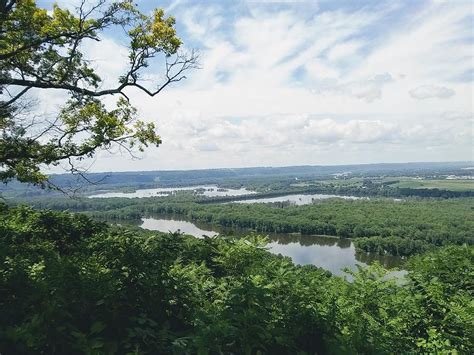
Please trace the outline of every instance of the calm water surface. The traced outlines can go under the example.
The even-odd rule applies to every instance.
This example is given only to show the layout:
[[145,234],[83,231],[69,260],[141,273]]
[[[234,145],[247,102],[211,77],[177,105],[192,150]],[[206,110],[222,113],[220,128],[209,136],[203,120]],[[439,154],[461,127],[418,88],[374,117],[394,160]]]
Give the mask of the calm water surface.
[[267,198],[261,198],[251,199],[232,201],[232,203],[267,203],[284,202],[288,202],[295,205],[305,205],[314,203],[315,201],[336,198],[353,200],[360,199],[369,199],[366,197],[346,196],[338,195],[316,194],[297,194],[295,195],[287,195],[275,197]]
[[[288,234],[268,234],[270,241],[268,245],[270,251],[276,254],[280,254],[291,257],[294,263],[299,264],[312,264],[330,271],[336,275],[344,275],[343,268],[348,268],[352,270],[357,270],[356,264],[364,266],[371,263],[376,260],[386,267],[396,267],[402,265],[403,261],[400,257],[375,255],[356,251],[353,243],[349,240],[323,236],[312,236]],[[154,218],[143,218],[140,226],[145,229],[154,230],[162,232],[173,232],[178,231],[201,238],[205,235],[212,236],[221,234],[232,235],[242,235],[249,234],[249,231],[235,230],[225,229],[207,225],[193,223],[171,216],[157,216]]]
[[[144,189],[139,189],[134,192],[106,192],[89,196],[89,198],[111,198],[115,197],[134,198],[169,196],[174,194],[179,191],[192,191],[197,194],[208,197],[241,196],[254,194],[255,192],[245,188],[235,189],[226,189],[220,188],[215,185],[200,185],[198,186],[179,187]],[[304,205],[311,204],[319,200],[335,198],[348,199],[352,200],[361,199],[361,197],[336,195],[320,194],[297,194],[293,195],[288,195],[266,198],[258,198],[232,201],[227,203],[241,203],[245,204],[254,203],[264,203],[287,202],[296,205]]]
[[144,229],[153,230],[163,232],[179,232],[191,235],[198,238],[202,238],[204,236],[216,236],[220,233],[210,230],[201,229],[193,223],[184,220],[166,219],[146,218],[142,218],[142,224],[139,226]]
[[256,192],[243,188],[237,189],[224,189],[220,188],[215,185],[200,185],[198,186],[179,187],[163,188],[139,189],[132,193],[122,192],[106,192],[89,196],[89,198],[110,198],[114,197],[135,198],[167,196],[171,195],[179,191],[193,191],[196,193],[202,193],[203,196],[212,197],[235,196],[248,195]]

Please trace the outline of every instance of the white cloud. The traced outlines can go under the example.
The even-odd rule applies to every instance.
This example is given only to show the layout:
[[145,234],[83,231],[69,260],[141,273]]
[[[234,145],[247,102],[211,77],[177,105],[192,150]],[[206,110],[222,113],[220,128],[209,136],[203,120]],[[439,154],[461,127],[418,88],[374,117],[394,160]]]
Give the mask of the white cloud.
[[441,114],[441,118],[448,120],[456,120],[469,121],[473,121],[474,117],[474,113],[473,112],[453,111],[446,111]]
[[346,93],[350,95],[359,99],[365,99],[369,103],[373,101],[382,97],[382,88],[389,83],[393,81],[393,79],[391,75],[387,73],[376,75],[372,78],[365,80],[356,81],[348,83],[349,84],[342,85],[341,90]]
[[395,126],[392,124],[385,123],[378,120],[351,120],[344,123],[340,123],[332,119],[324,119],[322,120],[314,120],[309,123],[305,131],[308,142],[312,142],[313,140],[327,142],[337,142],[342,141],[350,143],[373,143],[387,138],[390,134],[394,132]]
[[445,87],[441,86],[429,85],[423,85],[409,91],[411,98],[420,100],[432,98],[438,98],[445,99],[449,98],[455,94],[455,90]]
[[[164,143],[158,151],[150,150],[145,160],[130,163],[130,169],[185,168],[254,165],[277,165],[422,160],[460,160],[473,158],[468,154],[472,148],[472,83],[465,77],[473,68],[471,26],[468,17],[473,15],[469,2],[429,3],[405,7],[403,3],[368,3],[350,11],[337,1],[329,9],[323,1],[318,8],[289,4],[251,4],[223,6],[221,2],[203,2],[175,1],[170,5],[178,22],[184,29],[181,34],[185,42],[200,49],[202,69],[189,74],[189,80],[170,87],[154,100],[134,92],[129,95],[144,119],[156,122]],[[124,61],[121,46],[106,42],[86,51],[99,59],[94,63],[110,80],[120,73]],[[98,170],[123,160],[113,158],[97,164]],[[120,54],[117,60],[108,62],[109,51]],[[162,67],[148,77],[155,78]],[[302,10],[311,10],[302,17]]]
[[352,60],[356,56],[358,51],[360,50],[364,43],[355,41],[351,41],[353,42],[348,42],[337,44],[330,49],[327,55],[327,59],[330,61],[345,61]]

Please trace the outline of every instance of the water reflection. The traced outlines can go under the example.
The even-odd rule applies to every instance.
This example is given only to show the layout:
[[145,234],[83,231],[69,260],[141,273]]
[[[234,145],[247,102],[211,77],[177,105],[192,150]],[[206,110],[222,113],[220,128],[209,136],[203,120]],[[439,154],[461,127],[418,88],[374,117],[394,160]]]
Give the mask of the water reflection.
[[330,271],[334,274],[339,275],[344,275],[342,269],[347,268],[352,270],[356,270],[356,264],[364,264],[359,262],[355,257],[355,249],[352,244],[347,248],[340,248],[335,245],[330,246],[326,245],[321,245],[317,243],[304,246],[298,243],[291,243],[283,244],[273,242],[269,243],[270,251],[276,254],[280,254],[291,257],[295,263],[304,265],[307,264],[312,264]]
[[365,264],[372,264],[375,260],[379,262],[387,268],[401,267],[406,259],[406,258],[398,256],[388,255],[384,255],[372,254],[364,252],[357,250],[355,256],[357,260]]
[[288,234],[270,234],[269,237],[272,242],[279,244],[286,245],[292,243],[296,243],[302,246],[310,246],[316,244],[322,246],[327,246],[331,247],[335,246],[342,249],[346,248],[350,248],[352,243],[349,239],[340,239],[342,238],[314,235]]
[[[356,250],[351,240],[324,236],[314,236],[294,234],[282,234],[264,233],[270,240],[268,247],[271,252],[291,257],[294,263],[299,264],[312,264],[330,271],[336,275],[343,275],[342,269],[347,268],[353,270],[357,269],[356,265],[367,265],[376,261],[380,262],[384,266],[388,268],[396,267],[402,265],[403,261],[400,257],[392,256],[384,256],[373,254],[369,254]],[[140,227],[145,229],[163,232],[173,232],[178,231],[201,238],[205,235],[209,236],[218,235],[233,235],[242,236],[251,233],[249,230],[234,230],[227,228],[220,228],[216,226],[186,221],[179,217],[171,215],[160,215],[158,216],[143,218]]]
[[194,224],[190,222],[182,220],[168,219],[143,218],[140,227],[144,229],[153,230],[164,232],[179,232],[201,238],[206,235],[209,236],[214,236],[220,234],[214,231],[202,229],[198,227]]

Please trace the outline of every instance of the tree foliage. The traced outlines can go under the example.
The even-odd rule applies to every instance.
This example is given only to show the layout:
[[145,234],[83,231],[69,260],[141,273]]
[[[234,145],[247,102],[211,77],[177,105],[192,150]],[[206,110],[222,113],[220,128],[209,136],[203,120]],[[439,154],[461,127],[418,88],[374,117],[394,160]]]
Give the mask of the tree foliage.
[[[56,4],[50,12],[37,6],[34,0],[0,0],[0,181],[16,180],[47,186],[47,176],[41,171],[42,167],[67,162],[71,173],[80,173],[76,161],[94,156],[99,149],[108,149],[118,146],[128,151],[135,149],[141,150],[148,145],[159,145],[161,141],[153,123],[145,123],[138,120],[136,109],[132,106],[127,95],[128,89],[134,88],[154,97],[170,84],[182,80],[186,71],[196,66],[196,54],[185,55],[178,52],[182,42],[176,35],[174,18],[166,17],[162,9],[157,9],[150,15],[142,14],[131,0],[118,1],[108,5],[106,1],[100,0],[90,6],[83,0],[75,11],[61,8]],[[123,31],[129,43],[128,66],[115,87],[105,88],[99,73],[95,71],[91,62],[83,53],[83,46],[85,41],[100,41],[102,32],[113,29]],[[33,114],[30,92],[37,90],[63,91],[69,98],[57,116],[51,119]],[[161,54],[166,60],[164,80],[152,88],[143,82],[143,74],[147,67],[155,62]],[[113,104],[105,104],[103,98],[114,95],[118,97]]]
[[336,236],[344,238],[353,238],[357,248],[372,253],[406,256],[419,254],[436,247],[452,244],[474,244],[474,225],[472,217],[473,202],[469,199],[392,201],[387,199],[365,200],[353,200],[329,199],[309,205],[297,206],[290,206],[283,204],[214,204],[202,203],[201,198],[182,193],[173,197],[129,198],[82,199],[44,198],[28,201],[38,207],[65,210],[86,211],[91,216],[109,219],[140,219],[143,215],[164,214],[174,214],[192,221],[215,225],[234,230],[250,229],[262,233],[299,233],[308,239],[312,234]]
[[273,255],[264,249],[265,239],[253,236],[241,239],[209,238],[201,240],[178,234],[162,234],[113,228],[80,215],[1,206],[0,218],[0,353],[92,354],[221,353],[254,354],[258,352],[276,354],[353,353],[376,354],[411,353],[473,353],[473,247],[450,246],[414,259],[404,280],[387,279],[387,271],[377,265],[354,273],[352,283],[312,266],[295,266],[290,259]]

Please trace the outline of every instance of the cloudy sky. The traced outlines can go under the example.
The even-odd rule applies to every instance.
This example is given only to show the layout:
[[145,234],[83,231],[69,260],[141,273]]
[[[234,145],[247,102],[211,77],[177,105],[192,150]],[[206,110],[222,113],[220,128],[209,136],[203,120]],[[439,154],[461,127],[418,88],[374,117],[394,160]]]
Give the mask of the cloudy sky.
[[[187,49],[199,50],[201,69],[189,73],[188,79],[173,86],[157,97],[149,98],[136,92],[129,93],[143,120],[155,122],[164,142],[159,149],[148,149],[138,160],[131,160],[129,156],[100,154],[93,166],[94,171],[177,169],[256,166],[270,166],[422,161],[473,160],[474,4],[470,1],[428,1],[416,0],[398,1],[224,1],[140,1],[138,6],[147,14],[155,6],[162,7],[177,19],[177,30]],[[107,33],[101,43],[85,44],[85,52],[109,84],[127,68],[125,40],[115,33]],[[52,112],[61,101],[61,97],[40,93],[41,110]],[[155,66],[149,76],[150,81],[160,77],[162,66]]]

